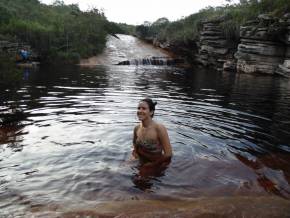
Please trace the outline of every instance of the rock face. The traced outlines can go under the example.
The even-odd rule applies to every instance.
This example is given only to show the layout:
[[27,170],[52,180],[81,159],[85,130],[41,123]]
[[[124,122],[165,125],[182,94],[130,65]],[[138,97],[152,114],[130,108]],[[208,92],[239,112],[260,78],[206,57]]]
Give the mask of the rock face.
[[222,17],[217,19],[208,21],[204,21],[202,24],[202,30],[200,33],[200,37],[198,53],[196,57],[197,62],[202,64],[203,66],[207,66],[217,68],[217,70],[224,70],[224,64],[226,69],[229,70],[235,69],[234,53],[236,49],[235,48],[235,43],[228,41],[221,30],[220,25],[227,20],[223,17]]
[[277,74],[290,77],[290,12],[280,19],[263,14],[258,16],[254,21],[249,21],[243,26],[240,27],[239,41],[238,39],[231,40],[226,37],[221,28],[232,18],[226,17],[222,17],[211,20],[203,21],[199,41],[194,42],[189,45],[178,44],[174,42],[159,42],[155,39],[152,43],[156,46],[170,50],[188,59],[192,62],[202,64],[203,66],[215,68],[216,70],[237,71],[243,73],[259,73],[272,75]]
[[[266,15],[261,15],[254,21],[248,22],[240,28],[240,37],[241,41],[236,52],[235,57],[237,60],[237,71],[245,73],[254,73],[275,74],[278,69],[280,64],[284,62],[286,55],[287,48],[282,40],[285,34],[285,25],[280,21],[276,18],[271,17]],[[281,65],[281,69],[284,69],[286,67]]]
[[178,59],[183,59],[183,61],[189,63],[195,60],[195,58],[197,51],[197,45],[196,41],[187,39],[186,41],[159,41],[155,38],[153,41],[153,45],[156,47],[158,47],[168,51],[173,54],[174,54],[175,57],[181,57]]
[[285,24],[287,27],[287,31],[285,35],[284,41],[286,46],[285,50],[285,58],[283,64],[279,64],[278,69],[277,67],[276,73],[283,76],[290,77],[290,14],[286,14],[284,17]]

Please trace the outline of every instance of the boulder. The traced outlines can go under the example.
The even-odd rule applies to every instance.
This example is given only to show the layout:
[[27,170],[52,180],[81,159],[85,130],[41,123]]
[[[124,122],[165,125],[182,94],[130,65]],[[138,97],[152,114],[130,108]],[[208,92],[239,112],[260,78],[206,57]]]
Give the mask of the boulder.
[[244,60],[238,60],[237,63],[237,70],[238,72],[247,73],[257,73],[270,74],[274,74],[278,66],[277,64],[273,64],[268,62],[259,62],[257,65],[257,62],[253,61],[255,62]]
[[230,59],[225,61],[224,60],[223,67],[223,71],[229,71],[233,72],[236,71],[237,67],[237,63],[236,63],[235,59]]

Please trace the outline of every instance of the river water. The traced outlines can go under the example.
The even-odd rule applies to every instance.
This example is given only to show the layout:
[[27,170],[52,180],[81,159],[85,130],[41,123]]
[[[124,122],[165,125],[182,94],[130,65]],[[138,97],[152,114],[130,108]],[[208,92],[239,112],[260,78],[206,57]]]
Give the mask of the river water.
[[[102,62],[90,67],[76,66],[61,66],[55,67],[41,66],[37,69],[24,69],[22,83],[16,91],[7,89],[1,93],[0,109],[2,114],[7,114],[13,111],[21,111],[13,123],[2,125],[0,131],[0,213],[5,216],[29,216],[34,213],[43,214],[48,211],[61,211],[86,207],[100,202],[167,198],[174,199],[208,197],[207,198],[240,196],[253,197],[276,197],[283,199],[290,199],[290,81],[277,77],[216,72],[196,67],[191,69],[168,66],[117,66],[112,63],[133,57],[136,49],[136,56],[141,54],[140,45],[153,56],[167,56],[162,51],[156,50],[132,37],[120,36],[119,42],[112,38],[108,42],[107,53],[100,58]],[[137,163],[129,161],[132,145],[132,135],[134,126],[138,123],[136,112],[138,101],[148,95],[158,102],[154,119],[167,127],[174,153],[171,164],[161,174],[144,179],[136,180],[139,174]]]

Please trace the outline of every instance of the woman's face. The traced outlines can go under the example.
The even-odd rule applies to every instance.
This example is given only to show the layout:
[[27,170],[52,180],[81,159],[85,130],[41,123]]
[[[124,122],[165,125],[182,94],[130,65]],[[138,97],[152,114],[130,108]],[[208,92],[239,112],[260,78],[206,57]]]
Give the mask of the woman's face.
[[137,112],[137,116],[140,121],[144,120],[148,118],[151,118],[151,115],[154,113],[150,111],[149,106],[146,102],[141,101],[138,105]]

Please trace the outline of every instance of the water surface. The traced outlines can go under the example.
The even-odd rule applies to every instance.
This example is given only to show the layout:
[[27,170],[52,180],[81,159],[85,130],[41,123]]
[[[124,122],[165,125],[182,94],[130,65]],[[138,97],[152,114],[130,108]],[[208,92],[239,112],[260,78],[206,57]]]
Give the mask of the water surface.
[[[86,68],[75,66],[60,66],[56,67],[42,66],[36,70],[24,71],[22,84],[15,90],[1,90],[0,108],[2,115],[17,111],[22,113],[14,117],[14,122],[0,127],[0,211],[5,215],[25,215],[37,210],[57,210],[86,207],[99,202],[138,199],[158,199],[162,198],[179,199],[184,198],[241,196],[254,197],[270,197],[277,196],[282,199],[290,199],[290,82],[284,78],[230,73],[220,73],[199,68],[189,69],[161,66],[117,66],[109,64]],[[151,97],[158,102],[155,114],[155,120],[164,124],[168,130],[174,154],[171,164],[162,174],[139,182],[135,180],[139,173],[136,162],[128,162],[131,153],[133,128],[137,124],[136,109],[139,100],[146,96]]]

